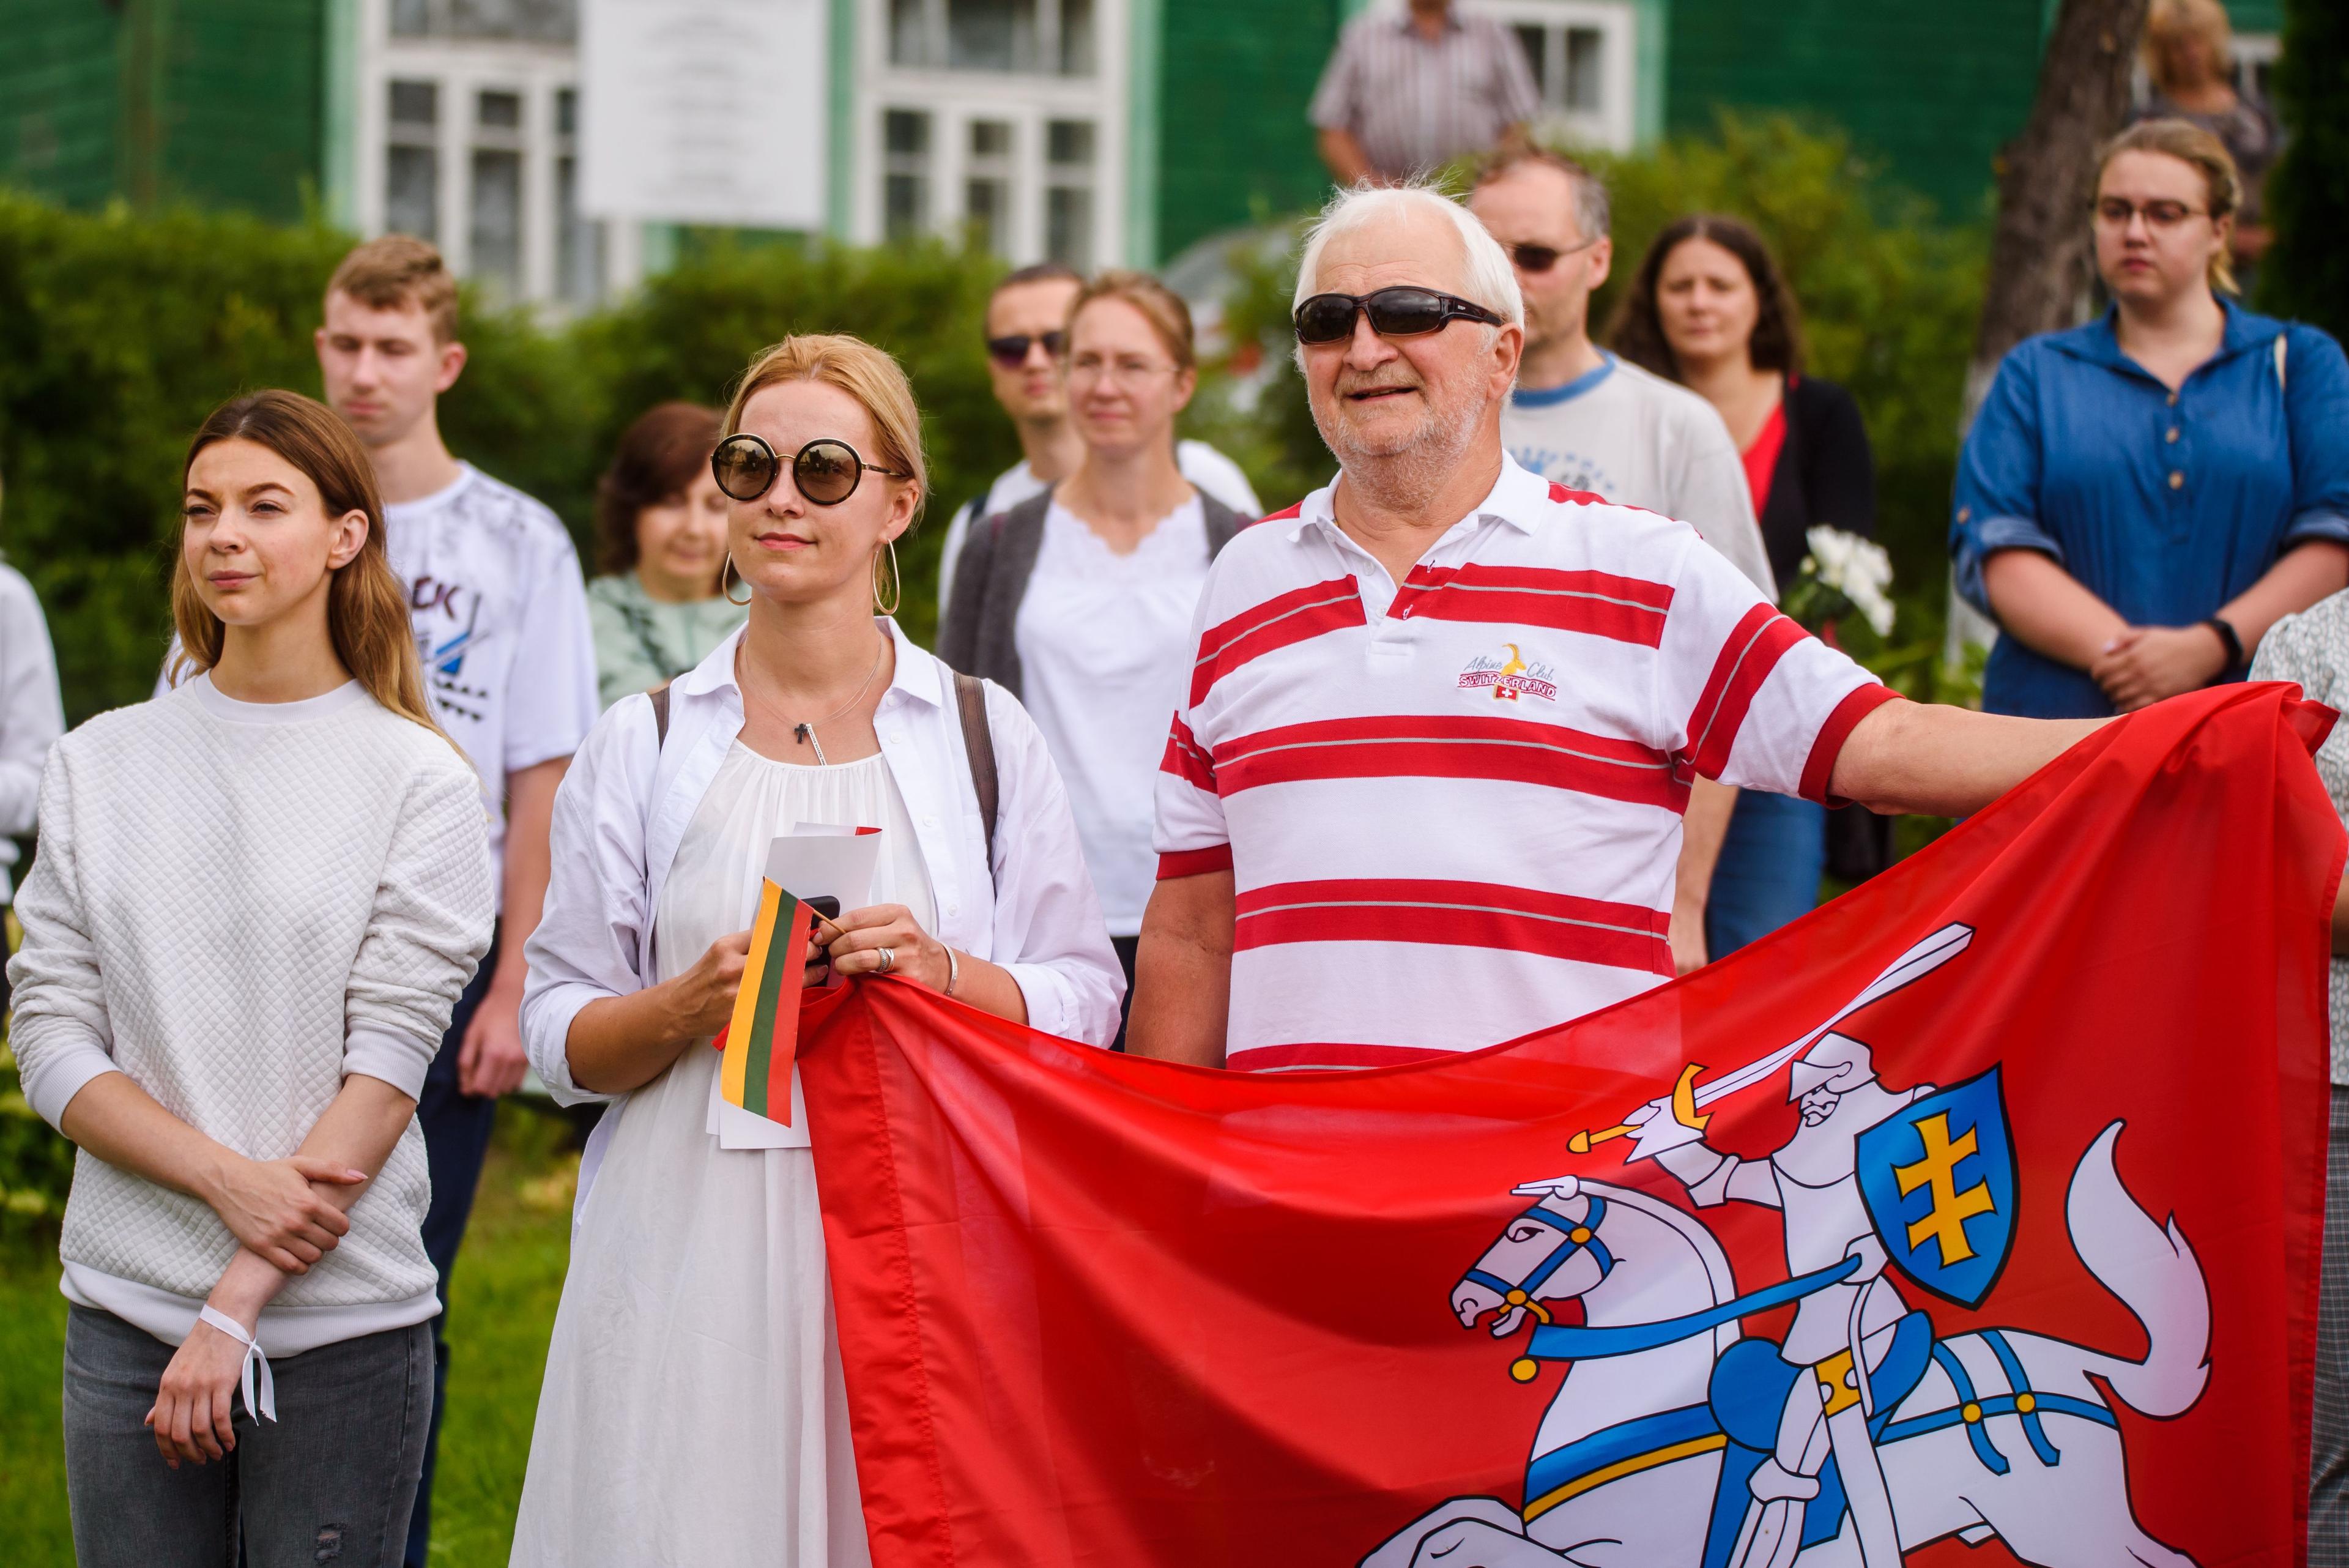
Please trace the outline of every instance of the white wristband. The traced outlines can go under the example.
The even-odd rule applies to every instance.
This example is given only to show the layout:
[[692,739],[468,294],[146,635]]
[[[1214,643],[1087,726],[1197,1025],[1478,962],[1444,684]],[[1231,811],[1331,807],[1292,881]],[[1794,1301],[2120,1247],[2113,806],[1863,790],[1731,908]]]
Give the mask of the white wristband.
[[949,972],[944,994],[950,996],[955,994],[958,980],[958,960],[955,950],[948,946],[945,950],[948,963]]
[[[274,1376],[268,1363],[257,1343],[257,1334],[248,1334],[241,1324],[208,1303],[200,1310],[199,1320],[243,1345],[246,1352],[241,1372],[241,1393],[249,1416],[257,1420],[276,1420],[274,1393]],[[256,1366],[258,1378],[258,1401],[256,1405]]]

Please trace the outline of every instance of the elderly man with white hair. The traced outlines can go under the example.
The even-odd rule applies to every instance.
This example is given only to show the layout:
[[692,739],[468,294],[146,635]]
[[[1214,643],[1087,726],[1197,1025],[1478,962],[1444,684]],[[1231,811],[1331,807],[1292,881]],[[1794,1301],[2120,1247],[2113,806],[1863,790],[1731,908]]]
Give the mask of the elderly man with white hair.
[[1592,1012],[1672,978],[1669,933],[1676,857],[1692,779],[1935,815],[1974,812],[2094,728],[2094,722],[2033,722],[1909,702],[1788,619],[1688,524],[1547,483],[1506,456],[1499,424],[1524,345],[1522,299],[1507,256],[1473,216],[1433,190],[1347,192],[1333,203],[1306,245],[1294,311],[1299,358],[1319,430],[1341,467],[1338,481],[1237,536],[1211,570],[1196,618],[1196,664],[1174,722],[1158,788],[1159,877],[1142,932],[1132,1050],[1197,1064],[1263,1069],[1369,1066],[1485,1046]]

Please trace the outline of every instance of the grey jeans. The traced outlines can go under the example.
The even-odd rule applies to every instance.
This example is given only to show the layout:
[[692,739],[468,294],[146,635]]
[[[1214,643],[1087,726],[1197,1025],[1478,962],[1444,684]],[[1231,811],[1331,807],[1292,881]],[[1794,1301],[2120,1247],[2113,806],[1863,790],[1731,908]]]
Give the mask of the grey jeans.
[[393,1568],[399,1563],[419,1480],[432,1397],[434,1359],[429,1325],[421,1324],[328,1345],[273,1364],[278,1419],[258,1425],[233,1396],[236,1449],[222,1461],[169,1469],[143,1423],[174,1349],[106,1312],[71,1307],[64,1358],[63,1420],[68,1496],[79,1568],[237,1568],[240,1541],[248,1568]]

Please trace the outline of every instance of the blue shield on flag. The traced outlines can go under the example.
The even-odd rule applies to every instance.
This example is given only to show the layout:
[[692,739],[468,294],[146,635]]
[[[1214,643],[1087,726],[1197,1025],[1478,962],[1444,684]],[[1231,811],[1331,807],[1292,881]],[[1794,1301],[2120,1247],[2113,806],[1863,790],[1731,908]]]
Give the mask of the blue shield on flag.
[[1857,1141],[1857,1174],[1865,1206],[1891,1262],[1924,1289],[1968,1309],[1985,1300],[2009,1256],[2015,1229],[2018,1179],[1999,1070],[1994,1068],[1971,1079],[1925,1096],[1861,1134]]

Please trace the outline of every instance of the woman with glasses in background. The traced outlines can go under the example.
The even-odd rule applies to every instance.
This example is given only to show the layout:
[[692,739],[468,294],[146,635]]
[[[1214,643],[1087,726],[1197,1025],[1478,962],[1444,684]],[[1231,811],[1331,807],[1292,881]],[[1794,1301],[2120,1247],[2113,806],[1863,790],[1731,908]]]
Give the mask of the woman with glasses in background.
[[2002,627],[1985,674],[1984,706],[1992,711],[2038,717],[2095,717],[2132,709],[2242,674],[2271,624],[2349,585],[2349,367],[2338,344],[2319,329],[2251,315],[2236,303],[2228,252],[2239,198],[2236,168],[2209,131],[2176,119],[2135,124],[2103,150],[2091,213],[2096,265],[2114,303],[2098,321],[2028,339],[2007,354],[1961,450],[1951,538],[1960,591]]
[[599,479],[595,507],[603,573],[586,587],[597,664],[599,698],[605,708],[629,693],[648,691],[693,668],[745,618],[745,607],[725,597],[726,498],[716,484],[709,460],[720,434],[719,411],[681,400],[658,404],[636,419],[621,436],[611,465]]
[[926,487],[918,410],[897,362],[853,337],[790,337],[755,361],[732,401],[711,465],[728,504],[728,550],[751,597],[746,626],[656,696],[628,696],[604,715],[574,758],[555,810],[546,912],[531,940],[523,1028],[532,1061],[559,1103],[610,1102],[584,1158],[570,1266],[551,1345],[511,1561],[522,1568],[629,1568],[661,1562],[724,1568],[854,1568],[867,1562],[804,1106],[785,1125],[764,1121],[757,1147],[720,1147],[713,1038],[731,1017],[771,841],[802,826],[882,829],[873,906],[841,912],[818,956],[842,975],[892,974],[999,1016],[1098,1045],[1113,1036],[1122,989],[1060,779],[1036,728],[1007,692],[959,680],[896,627],[895,541],[916,522]]
[[1075,295],[1067,322],[1066,406],[1085,453],[1068,479],[971,530],[941,625],[940,653],[950,666],[994,680],[1021,699],[1041,731],[1066,782],[1089,866],[1130,988],[1143,911],[1156,876],[1152,840],[1156,773],[1191,662],[1194,616],[1211,560],[1248,520],[1188,481],[1177,463],[1174,424],[1197,385],[1192,321],[1185,304],[1161,282],[1140,273],[1109,271]]

